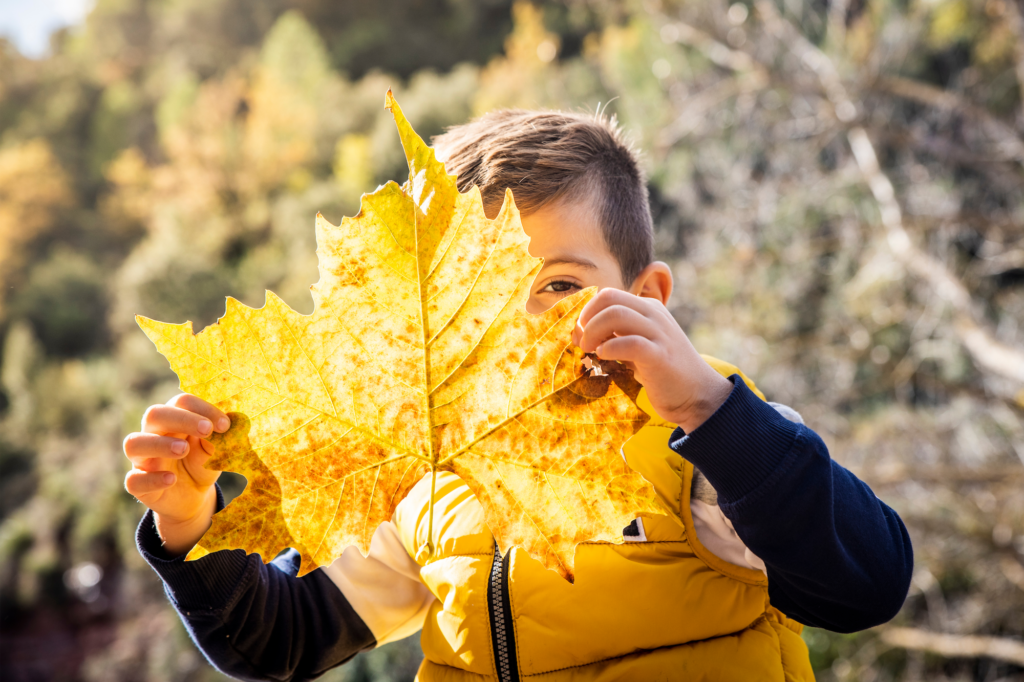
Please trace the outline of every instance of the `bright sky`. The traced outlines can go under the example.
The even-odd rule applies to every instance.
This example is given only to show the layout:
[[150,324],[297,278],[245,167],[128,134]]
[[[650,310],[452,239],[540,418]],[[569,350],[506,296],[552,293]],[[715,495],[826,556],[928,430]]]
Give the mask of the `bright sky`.
[[80,23],[92,8],[96,0],[0,0],[0,34],[11,39],[20,51],[28,57],[37,58],[45,56],[49,49],[49,36],[55,30],[64,26]]

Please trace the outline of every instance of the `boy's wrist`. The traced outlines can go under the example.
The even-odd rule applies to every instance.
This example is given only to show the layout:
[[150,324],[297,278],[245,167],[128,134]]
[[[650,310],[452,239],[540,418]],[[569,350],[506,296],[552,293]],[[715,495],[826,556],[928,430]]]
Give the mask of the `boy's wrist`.
[[752,392],[738,375],[733,375],[733,390],[726,402],[707,421],[701,430],[683,433],[684,429],[677,430],[670,438],[669,445],[674,451],[694,464],[708,480],[718,493],[719,505],[725,507],[739,502],[782,471],[802,427],[798,423],[790,421]]
[[687,433],[691,433],[710,418],[728,399],[734,386],[730,380],[715,373],[698,391],[696,397],[689,403],[663,416],[667,420],[678,425]]
[[163,544],[165,551],[170,555],[174,556],[186,553],[191,550],[210,527],[217,505],[217,494],[215,486],[210,486],[206,493],[202,503],[193,515],[183,518],[177,518],[173,516],[154,512],[154,524]]

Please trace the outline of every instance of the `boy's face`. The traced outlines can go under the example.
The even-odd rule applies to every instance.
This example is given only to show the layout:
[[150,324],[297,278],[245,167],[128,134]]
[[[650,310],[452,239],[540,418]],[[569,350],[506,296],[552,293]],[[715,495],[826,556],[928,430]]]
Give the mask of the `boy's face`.
[[592,202],[581,200],[573,202],[558,202],[546,205],[532,213],[521,217],[524,230],[530,238],[529,251],[532,256],[543,258],[545,262],[533,285],[531,295],[526,307],[527,312],[534,314],[546,311],[561,299],[587,287],[625,289],[618,262],[607,247]]

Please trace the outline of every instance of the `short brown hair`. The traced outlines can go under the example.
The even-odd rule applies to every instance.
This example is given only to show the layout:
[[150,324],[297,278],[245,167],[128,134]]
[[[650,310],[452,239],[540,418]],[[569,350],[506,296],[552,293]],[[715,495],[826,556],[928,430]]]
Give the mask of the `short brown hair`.
[[433,144],[449,173],[457,174],[459,191],[465,192],[475,185],[480,188],[486,214],[492,218],[497,214],[503,201],[506,187],[512,189],[517,207],[527,215],[554,201],[594,198],[606,245],[618,261],[623,282],[628,286],[653,259],[653,230],[645,179],[636,154],[625,139],[615,120],[605,115],[545,111],[501,110],[486,114],[468,123],[450,128],[444,134],[433,137]]

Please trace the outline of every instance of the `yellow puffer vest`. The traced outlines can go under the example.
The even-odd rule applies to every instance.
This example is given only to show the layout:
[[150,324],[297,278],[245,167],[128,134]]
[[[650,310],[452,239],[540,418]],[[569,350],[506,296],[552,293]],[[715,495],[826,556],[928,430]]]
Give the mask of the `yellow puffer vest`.
[[[813,681],[807,649],[799,635],[803,627],[769,605],[766,577],[760,572],[732,565],[715,556],[698,542],[689,508],[693,466],[667,446],[673,426],[656,416],[642,392],[640,406],[653,416],[650,422],[622,447],[629,464],[651,482],[672,516],[642,516],[646,542],[586,543],[576,549],[576,584],[570,584],[516,548],[505,558],[495,555],[495,542],[484,521],[482,508],[466,485],[453,474],[438,474],[434,502],[435,553],[427,557],[429,478],[415,487],[393,517],[404,546],[422,564],[421,578],[437,599],[427,616],[420,639],[425,656],[417,680],[455,682],[516,679],[544,681],[580,680]],[[722,375],[741,374],[734,366],[706,357]]]

